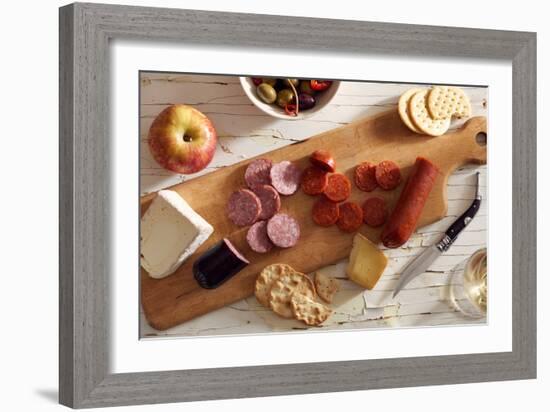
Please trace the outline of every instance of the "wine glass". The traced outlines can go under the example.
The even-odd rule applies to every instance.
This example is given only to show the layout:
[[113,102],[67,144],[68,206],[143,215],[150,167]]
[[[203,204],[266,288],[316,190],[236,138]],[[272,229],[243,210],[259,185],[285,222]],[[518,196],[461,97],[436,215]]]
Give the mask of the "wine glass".
[[487,308],[487,250],[484,248],[477,251],[469,258],[456,265],[451,272],[450,289],[450,299],[453,305],[458,310],[467,317],[476,318],[482,318],[486,316]]

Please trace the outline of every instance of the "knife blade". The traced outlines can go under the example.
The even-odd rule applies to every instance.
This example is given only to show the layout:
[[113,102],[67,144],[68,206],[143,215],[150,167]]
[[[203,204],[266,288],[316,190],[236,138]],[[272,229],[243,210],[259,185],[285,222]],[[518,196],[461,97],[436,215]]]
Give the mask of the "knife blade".
[[395,298],[398,293],[402,290],[404,286],[417,276],[425,272],[437,258],[449,249],[459,235],[473,219],[477,213],[481,204],[481,197],[479,193],[479,171],[476,174],[476,193],[475,198],[469,208],[448,228],[443,237],[437,244],[433,245],[423,252],[409,263],[402,272],[398,283],[395,289],[392,297]]
[[438,257],[443,253],[438,249],[436,245],[432,245],[409,263],[406,267],[401,274],[400,278],[392,297],[394,298],[402,289],[406,285],[414,278],[420,274],[425,272]]

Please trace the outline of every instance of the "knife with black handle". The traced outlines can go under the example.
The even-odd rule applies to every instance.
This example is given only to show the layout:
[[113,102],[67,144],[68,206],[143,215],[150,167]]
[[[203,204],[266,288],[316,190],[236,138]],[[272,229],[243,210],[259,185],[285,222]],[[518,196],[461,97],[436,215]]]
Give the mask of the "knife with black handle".
[[417,276],[425,272],[438,257],[443,253],[447,251],[457,238],[460,233],[464,230],[473,219],[479,210],[481,203],[481,196],[479,193],[479,172],[476,173],[476,191],[475,198],[470,206],[446,231],[442,239],[436,244],[430,247],[410,262],[403,271],[393,294],[393,298],[402,290],[404,286]]

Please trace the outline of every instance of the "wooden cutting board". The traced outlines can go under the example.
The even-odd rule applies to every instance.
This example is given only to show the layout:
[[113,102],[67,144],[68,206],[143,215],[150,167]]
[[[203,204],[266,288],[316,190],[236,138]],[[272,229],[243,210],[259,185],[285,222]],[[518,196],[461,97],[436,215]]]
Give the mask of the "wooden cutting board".
[[[141,269],[141,301],[148,322],[156,329],[163,330],[252,295],[257,274],[269,263],[284,262],[302,272],[308,273],[349,256],[354,235],[341,232],[336,226],[325,228],[315,225],[311,217],[311,209],[317,197],[307,196],[300,190],[292,196],[282,196],[282,211],[297,218],[301,226],[301,239],[295,247],[288,249],[275,248],[268,254],[257,254],[249,248],[245,238],[248,228],[238,228],[226,217],[225,208],[232,191],[245,187],[244,173],[250,159],[171,187],[214,227],[214,233],[174,274],[159,280],[151,278]],[[354,167],[363,161],[377,162],[391,159],[401,167],[403,181],[397,189],[386,192],[378,189],[369,194],[358,190],[353,183],[351,201],[361,202],[369,196],[383,196],[392,210],[417,156],[423,156],[431,160],[441,171],[424,209],[418,227],[432,223],[444,217],[447,210],[446,180],[456,168],[468,163],[486,163],[486,146],[477,142],[475,137],[481,132],[486,133],[486,119],[482,117],[471,118],[460,130],[436,137],[415,134],[403,125],[395,109],[315,136],[303,141],[260,155],[274,161],[291,160],[303,168],[309,166],[308,157],[316,149],[325,149],[331,152],[337,163],[337,171],[345,174],[353,181]],[[192,266],[195,259],[225,236],[250,260],[250,265],[217,289],[202,289],[193,278]],[[373,241],[378,242],[382,228],[374,229],[363,225],[359,231]],[[145,212],[155,194],[141,197],[141,213]]]

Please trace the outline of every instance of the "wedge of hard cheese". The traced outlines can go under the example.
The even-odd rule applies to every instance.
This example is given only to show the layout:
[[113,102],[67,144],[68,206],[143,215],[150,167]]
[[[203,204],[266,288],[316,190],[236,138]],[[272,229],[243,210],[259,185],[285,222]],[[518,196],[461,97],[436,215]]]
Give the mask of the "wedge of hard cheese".
[[380,278],[387,264],[387,257],[379,250],[377,246],[361,234],[357,233],[354,238],[352,250],[350,254],[349,263],[346,270],[348,278],[359,285],[368,289],[372,289]]
[[173,273],[189,256],[193,254],[196,250],[213,232],[213,227],[190,207],[188,203],[176,192],[169,190],[163,190],[158,192],[151,204],[141,219],[140,253],[141,265],[152,278],[163,278]]

